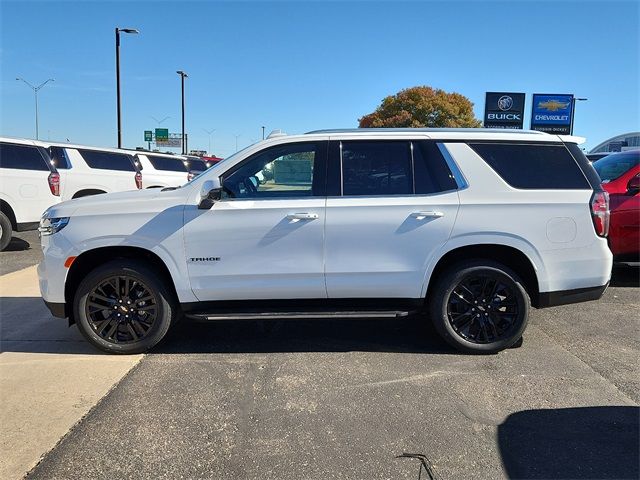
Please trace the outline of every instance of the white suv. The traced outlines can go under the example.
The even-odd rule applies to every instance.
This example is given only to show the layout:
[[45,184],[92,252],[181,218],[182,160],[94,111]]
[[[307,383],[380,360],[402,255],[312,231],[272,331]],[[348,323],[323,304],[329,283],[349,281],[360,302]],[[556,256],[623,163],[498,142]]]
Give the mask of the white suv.
[[268,139],[246,148],[179,188],[115,194],[63,203],[48,210],[42,221],[44,259],[38,268],[43,298],[55,316],[70,318],[94,346],[112,353],[143,352],[158,343],[181,315],[205,320],[283,317],[401,317],[413,312],[426,313],[446,341],[462,351],[484,353],[498,352],[519,342],[527,323],[530,305],[537,308],[600,298],[608,284],[613,260],[606,239],[609,215],[607,194],[601,190],[599,178],[572,138],[533,132],[484,130],[407,130],[359,129],[326,131]]
[[47,148],[53,162],[61,176],[61,191],[62,201],[92,195],[133,190],[142,188],[142,176],[131,152],[117,149],[76,145],[61,143],[47,143],[43,142],[40,144]]
[[191,159],[184,156],[143,151],[135,153],[135,160],[143,175],[143,188],[159,188],[164,187],[179,186],[187,182],[206,169],[204,161]]
[[9,244],[13,231],[35,230],[44,211],[52,205],[60,202],[60,177],[46,150],[30,140],[5,138],[0,138],[0,251],[4,250]]

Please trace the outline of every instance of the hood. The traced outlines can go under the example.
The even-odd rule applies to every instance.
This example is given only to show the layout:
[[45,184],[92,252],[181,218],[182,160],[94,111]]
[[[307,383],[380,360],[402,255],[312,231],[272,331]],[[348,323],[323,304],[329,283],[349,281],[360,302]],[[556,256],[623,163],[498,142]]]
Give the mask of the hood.
[[187,192],[183,189],[161,191],[163,189],[156,188],[152,189],[138,190],[102,194],[83,197],[62,202],[49,208],[46,213],[51,217],[70,217],[76,215],[97,215],[119,213],[151,212],[158,211],[182,201],[187,196]]

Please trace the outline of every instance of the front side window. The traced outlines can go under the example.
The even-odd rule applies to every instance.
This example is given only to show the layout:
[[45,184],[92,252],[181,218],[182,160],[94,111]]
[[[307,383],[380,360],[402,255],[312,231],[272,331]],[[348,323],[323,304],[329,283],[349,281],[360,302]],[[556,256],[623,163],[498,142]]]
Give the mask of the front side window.
[[344,141],[342,145],[341,159],[342,169],[342,192],[343,196],[368,195],[400,195],[413,193],[413,180],[411,150],[411,142],[373,141]]
[[258,153],[251,157],[223,178],[223,190],[226,198],[240,199],[249,198],[282,198],[324,196],[324,182],[322,173],[323,157],[326,148],[323,143],[309,142],[308,143],[288,144],[271,148]]
[[136,171],[136,167],[132,157],[130,155],[112,152],[84,149],[78,149],[78,151],[82,156],[87,164],[91,168],[98,169],[124,171]]
[[3,168],[42,171],[51,170],[37,147],[26,145],[2,143],[0,146],[0,167]]

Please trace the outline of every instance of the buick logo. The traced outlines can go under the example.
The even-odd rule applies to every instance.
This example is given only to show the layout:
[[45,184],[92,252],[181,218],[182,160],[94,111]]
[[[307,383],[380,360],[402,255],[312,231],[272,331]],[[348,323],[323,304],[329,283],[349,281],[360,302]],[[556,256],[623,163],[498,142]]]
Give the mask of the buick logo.
[[498,108],[503,111],[506,111],[511,109],[513,105],[513,98],[507,95],[503,95],[505,96],[502,96],[498,99],[497,104]]

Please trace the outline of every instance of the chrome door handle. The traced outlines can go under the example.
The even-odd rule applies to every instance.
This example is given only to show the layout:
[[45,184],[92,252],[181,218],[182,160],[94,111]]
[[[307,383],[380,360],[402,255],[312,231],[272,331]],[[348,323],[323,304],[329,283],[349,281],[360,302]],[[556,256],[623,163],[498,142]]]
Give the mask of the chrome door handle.
[[311,220],[319,218],[318,214],[314,213],[292,213],[287,215],[287,218],[291,220]]
[[439,211],[417,211],[419,212],[415,212],[411,213],[411,217],[413,217],[420,220],[421,219],[428,218],[439,218],[444,216],[444,213]]

